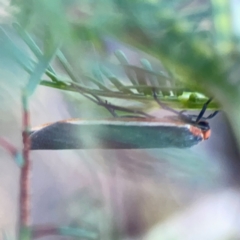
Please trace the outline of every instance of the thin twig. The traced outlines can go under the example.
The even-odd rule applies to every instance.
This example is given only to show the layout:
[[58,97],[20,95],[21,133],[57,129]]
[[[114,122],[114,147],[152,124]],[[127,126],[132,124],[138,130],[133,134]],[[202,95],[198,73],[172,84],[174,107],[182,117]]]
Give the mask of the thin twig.
[[30,227],[31,222],[30,217],[30,185],[31,165],[29,155],[30,146],[29,129],[29,119],[28,102],[28,98],[25,94],[25,92],[24,92],[22,97],[23,113],[23,134],[22,132],[23,138],[23,155],[24,163],[21,169],[20,178],[20,199],[19,206],[20,204],[19,218],[20,236],[22,236],[26,230]]
[[14,147],[11,143],[6,140],[2,138],[0,138],[0,146],[4,148],[8,153],[14,157],[16,156],[18,152],[16,148],[17,147]]

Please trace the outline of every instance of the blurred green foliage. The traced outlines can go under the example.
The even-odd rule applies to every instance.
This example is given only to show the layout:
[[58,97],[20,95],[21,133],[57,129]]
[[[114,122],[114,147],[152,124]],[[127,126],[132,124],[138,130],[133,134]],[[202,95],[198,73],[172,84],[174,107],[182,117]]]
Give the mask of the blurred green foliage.
[[[101,96],[129,99],[151,100],[151,86],[157,87],[168,102],[184,103],[184,105],[174,105],[183,108],[200,108],[203,101],[193,101],[183,96],[190,96],[181,94],[185,91],[192,92],[201,92],[209,94],[213,94],[211,90],[214,86],[214,81],[221,82],[227,89],[232,90],[225,82],[225,72],[226,67],[219,56],[217,50],[214,46],[215,40],[213,29],[213,16],[211,10],[211,3],[207,1],[201,3],[189,1],[176,1],[172,2],[166,1],[112,1],[108,0],[94,1],[65,1],[61,0],[55,1],[12,1],[12,5],[17,6],[16,18],[19,25],[15,25],[20,35],[37,57],[51,51],[54,46],[61,44],[64,53],[57,51],[57,57],[68,76],[69,81],[74,82],[72,88],[68,88],[62,79],[62,74],[51,71],[46,72],[53,82],[42,82],[42,84],[57,88],[71,90],[75,88],[76,82],[89,91]],[[163,64],[159,71],[153,68],[147,58],[142,61],[143,68],[135,68],[122,53],[116,55],[132,85],[126,84],[126,80],[119,79],[114,72],[114,67],[107,71],[106,64],[109,65],[109,47],[115,40],[123,45],[127,43],[129,48],[143,51],[159,60]],[[105,38],[111,38],[113,42],[107,43]],[[155,77],[155,85],[151,79]],[[40,55],[35,54],[40,49]],[[131,89],[137,89],[137,93]]]

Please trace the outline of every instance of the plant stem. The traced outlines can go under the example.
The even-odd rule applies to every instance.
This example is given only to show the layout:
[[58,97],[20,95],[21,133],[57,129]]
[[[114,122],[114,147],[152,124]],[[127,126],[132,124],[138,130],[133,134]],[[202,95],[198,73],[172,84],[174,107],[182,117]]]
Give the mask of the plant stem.
[[4,139],[2,138],[0,138],[0,146],[2,147],[10,154],[14,157],[17,155],[17,149],[10,143]]
[[28,102],[28,98],[24,92],[22,97],[23,113],[23,155],[24,163],[21,169],[20,178],[20,198],[19,202],[20,206],[19,219],[20,235],[19,233],[20,239],[20,240],[24,239],[25,240],[30,239],[30,225],[31,221],[30,216],[30,182],[31,168],[31,164],[29,156],[30,143],[29,132],[29,119]]

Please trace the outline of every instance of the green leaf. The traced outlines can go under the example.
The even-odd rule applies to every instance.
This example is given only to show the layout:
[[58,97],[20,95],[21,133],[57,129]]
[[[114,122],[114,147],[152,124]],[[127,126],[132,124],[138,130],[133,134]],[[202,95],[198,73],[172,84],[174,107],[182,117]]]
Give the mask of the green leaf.
[[51,61],[55,55],[58,48],[59,47],[52,48],[52,51],[48,52],[49,53],[40,57],[38,62],[35,67],[35,68],[30,76],[29,82],[28,83],[26,87],[26,92],[28,96],[32,95],[35,90],[39,84],[40,84],[42,75],[44,74],[49,65]]

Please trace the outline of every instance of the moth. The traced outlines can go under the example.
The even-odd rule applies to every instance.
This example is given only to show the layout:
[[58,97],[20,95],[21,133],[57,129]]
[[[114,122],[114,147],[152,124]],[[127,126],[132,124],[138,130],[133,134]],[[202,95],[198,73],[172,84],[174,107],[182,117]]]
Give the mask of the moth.
[[[211,130],[207,120],[212,118],[219,112],[217,111],[204,118],[204,114],[208,105],[212,101],[212,97],[203,105],[202,109],[198,115],[193,115],[187,114],[185,110],[179,112],[162,103],[154,92],[153,97],[161,107],[176,114],[176,117],[156,118],[144,113],[144,117],[134,116],[117,117],[115,110],[123,110],[124,108],[115,106],[102,102],[100,104],[108,109],[114,117],[109,119],[95,120],[73,119],[61,121],[43,125],[39,127],[32,129],[30,136],[31,142],[31,150],[40,150],[49,149],[53,150],[70,149],[135,149],[158,148],[186,148],[191,147],[209,138],[211,134]],[[128,108],[124,110],[131,112]]]

